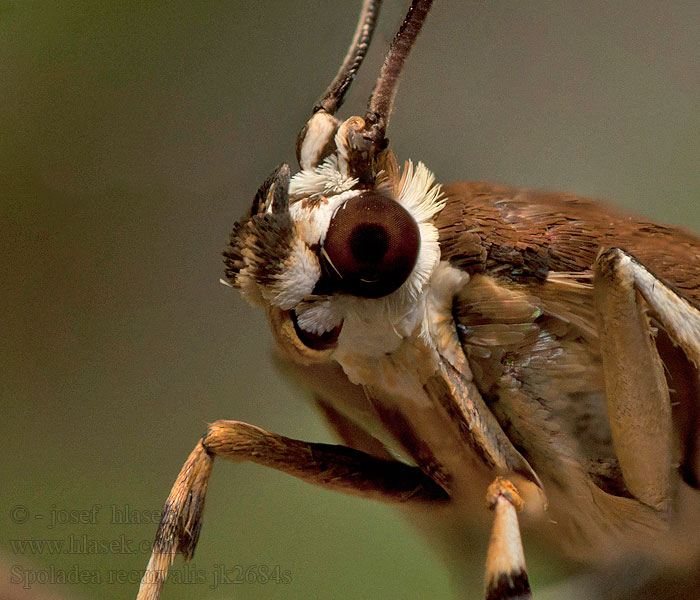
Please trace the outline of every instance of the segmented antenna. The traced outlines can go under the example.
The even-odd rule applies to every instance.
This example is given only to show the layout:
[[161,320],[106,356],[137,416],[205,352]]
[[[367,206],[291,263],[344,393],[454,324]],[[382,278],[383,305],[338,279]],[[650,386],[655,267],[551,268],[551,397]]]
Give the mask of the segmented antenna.
[[371,41],[382,0],[364,0],[360,15],[354,36],[342,65],[335,78],[313,108],[314,113],[322,109],[333,116],[343,103],[344,97],[352,82],[368,50]]
[[334,114],[342,105],[345,94],[353,80],[367,52],[377,19],[381,0],[364,0],[354,37],[344,61],[334,80],[314,107],[313,115],[299,132],[296,148],[297,159],[302,170],[314,168],[328,156],[340,149],[336,147],[336,134],[344,136],[341,168],[347,175],[358,178],[361,183],[373,182],[374,176],[372,165],[375,156],[386,147],[387,141],[385,136],[402,69],[432,4],[432,0],[413,0],[406,16],[389,49],[373,92],[370,98],[364,120],[360,119],[361,124],[346,121],[343,127]]
[[369,131],[363,136],[374,145],[375,149],[380,150],[385,146],[385,135],[398,85],[401,72],[405,61],[421,29],[428,12],[432,4],[432,0],[413,0],[408,12],[399,30],[393,40],[373,92],[369,100],[365,121],[369,126]]

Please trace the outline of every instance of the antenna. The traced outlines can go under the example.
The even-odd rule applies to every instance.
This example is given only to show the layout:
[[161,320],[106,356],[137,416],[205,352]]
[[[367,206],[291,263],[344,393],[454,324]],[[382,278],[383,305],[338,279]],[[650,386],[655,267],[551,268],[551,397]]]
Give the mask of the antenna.
[[369,131],[363,136],[373,144],[376,150],[381,150],[386,145],[385,136],[399,82],[400,75],[406,60],[421,29],[433,0],[414,0],[402,24],[392,42],[373,92],[369,100],[365,120]]

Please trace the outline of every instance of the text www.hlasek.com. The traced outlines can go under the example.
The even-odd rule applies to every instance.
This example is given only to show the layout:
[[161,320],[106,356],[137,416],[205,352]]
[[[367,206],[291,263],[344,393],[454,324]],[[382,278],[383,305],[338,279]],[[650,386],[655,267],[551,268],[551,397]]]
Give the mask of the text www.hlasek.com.
[[64,538],[40,539],[10,539],[10,547],[13,554],[52,555],[61,555],[65,554],[82,555],[115,554],[143,554],[149,552],[152,546],[152,539],[133,540],[123,534],[113,539],[97,539],[84,535],[75,535],[71,534]]

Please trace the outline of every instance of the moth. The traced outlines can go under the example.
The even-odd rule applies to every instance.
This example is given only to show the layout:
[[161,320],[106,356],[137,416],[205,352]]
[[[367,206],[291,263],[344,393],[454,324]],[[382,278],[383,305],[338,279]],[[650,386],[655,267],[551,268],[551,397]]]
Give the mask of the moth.
[[[235,224],[225,254],[225,281],[251,303],[265,308],[277,348],[313,395],[342,444],[332,445],[294,440],[239,421],[212,422],[184,464],[166,503],[138,598],[158,598],[176,554],[192,557],[200,531],[208,480],[216,457],[253,461],[329,489],[411,507],[443,533],[489,519],[492,531],[486,554],[485,595],[488,600],[531,597],[519,523],[562,551],[612,569],[634,558],[651,580],[669,564],[681,569],[695,565],[700,554],[700,536],[694,535],[700,515],[698,446],[700,337],[700,240],[694,234],[614,211],[580,196],[477,183],[438,184],[427,165],[397,160],[388,142],[387,129],[402,68],[432,3],[414,0],[390,48],[364,115],[341,120],[337,113],[369,46],[381,3],[365,0],[351,46],[338,74],[312,111],[297,140],[297,169],[283,163],[261,185],[247,214]],[[587,597],[604,597],[607,583],[587,590]]]

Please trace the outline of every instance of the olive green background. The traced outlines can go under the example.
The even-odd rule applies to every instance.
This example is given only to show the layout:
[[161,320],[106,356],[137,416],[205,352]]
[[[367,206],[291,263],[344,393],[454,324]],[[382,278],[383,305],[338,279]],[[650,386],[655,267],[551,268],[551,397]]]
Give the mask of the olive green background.
[[[0,0],[0,197],[2,301],[2,493],[0,503],[0,597],[133,598],[148,555],[138,545],[150,543],[156,526],[132,522],[160,507],[184,459],[210,420],[238,418],[293,437],[331,441],[314,409],[274,371],[269,354],[271,339],[263,316],[218,282],[223,270],[220,255],[231,226],[248,205],[259,183],[283,159],[292,163],[295,136],[342,59],[353,29],[359,2],[70,1]],[[389,134],[398,157],[424,160],[442,181],[474,179],[571,191],[603,197],[659,220],[700,229],[700,5],[696,2],[461,2],[437,1],[403,77]],[[389,507],[325,492],[259,467],[217,462],[210,488],[203,532],[193,566],[204,575],[165,587],[165,598],[449,598],[448,573],[419,535]],[[407,4],[388,0],[372,51],[348,99],[345,115],[362,111],[387,46]],[[15,578],[56,577],[59,571],[81,570],[102,583],[36,585],[25,591]],[[253,570],[259,582],[214,586],[214,572],[222,566]],[[478,597],[485,548],[475,546],[473,562],[463,567]],[[32,554],[22,540],[64,540],[63,548]],[[259,583],[260,566],[291,574],[291,583]],[[530,557],[535,586],[551,577],[546,559]],[[111,511],[133,512],[129,524],[116,523]],[[51,523],[52,515],[85,523]],[[174,570],[187,579],[181,559]]]

